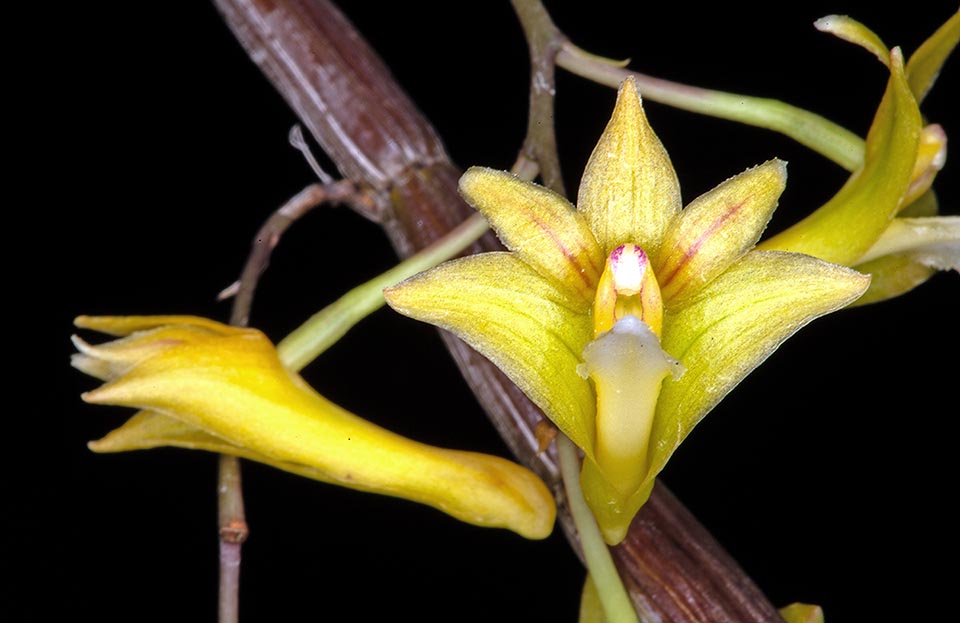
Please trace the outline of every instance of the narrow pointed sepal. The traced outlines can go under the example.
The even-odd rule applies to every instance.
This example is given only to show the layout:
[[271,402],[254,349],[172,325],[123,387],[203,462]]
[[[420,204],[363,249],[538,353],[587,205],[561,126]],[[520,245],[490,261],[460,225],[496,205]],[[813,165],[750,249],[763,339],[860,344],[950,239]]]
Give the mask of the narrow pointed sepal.
[[566,295],[550,280],[545,279],[524,262],[509,253],[486,253],[448,262],[383,291],[388,304],[400,313],[450,331],[493,362],[579,447],[591,449],[594,443],[595,398],[588,382],[576,374],[583,346],[592,339],[592,325],[588,314],[569,307]]
[[237,455],[242,449],[218,437],[178,419],[164,415],[155,411],[144,410],[137,413],[129,419],[121,426],[111,431],[100,439],[89,442],[88,449],[100,453],[111,453],[150,449],[167,446],[232,454]]
[[698,291],[751,249],[759,239],[777,206],[778,200],[785,187],[787,175],[785,161],[775,159],[734,176],[696,199],[683,209],[667,232],[661,251],[656,272],[667,310],[680,308],[695,296]]
[[605,254],[620,244],[627,242],[637,244],[655,259],[666,228],[681,207],[679,182],[666,151],[647,120],[635,81],[629,77],[621,85],[612,117],[591,156],[585,169],[579,190],[577,208],[585,217]]
[[203,317],[187,315],[95,316],[80,315],[74,319],[74,325],[78,328],[91,330],[113,336],[127,336],[134,333],[163,327],[180,326],[203,329],[217,335],[229,335],[243,333],[245,329],[228,325]]
[[592,301],[592,295],[603,267],[603,254],[583,218],[566,199],[550,190],[523,180],[507,172],[472,166],[460,179],[459,190],[467,202],[484,214],[505,246],[545,278],[554,280],[559,288],[568,294],[574,305],[587,309]]
[[661,470],[672,453],[704,415],[711,409],[749,373],[773,353],[782,342],[815,318],[846,306],[863,294],[869,284],[870,278],[850,269],[799,254],[754,251],[745,256],[702,290],[699,296],[678,312],[666,316],[661,347],[683,363],[685,374],[678,379],[668,379],[663,383],[652,435],[659,442],[651,448],[650,472],[654,475]]
[[910,57],[906,66],[906,75],[912,91],[918,102],[922,102],[933,86],[943,65],[960,41],[960,11],[955,11],[952,16],[929,37]]

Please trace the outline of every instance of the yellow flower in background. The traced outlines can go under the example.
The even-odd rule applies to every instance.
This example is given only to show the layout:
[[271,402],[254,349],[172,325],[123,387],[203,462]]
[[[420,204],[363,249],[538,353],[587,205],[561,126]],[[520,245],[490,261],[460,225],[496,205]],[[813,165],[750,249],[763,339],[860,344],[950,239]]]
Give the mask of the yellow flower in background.
[[802,252],[851,267],[872,276],[871,288],[857,303],[877,302],[902,294],[921,284],[939,270],[960,271],[960,216],[937,216],[938,202],[931,188],[935,175],[945,166],[947,137],[942,127],[936,124],[925,125],[918,105],[932,88],[943,64],[960,40],[960,12],[956,13],[917,49],[905,65],[900,48],[889,50],[875,33],[849,17],[833,15],[817,20],[816,27],[867,49],[890,69],[890,80],[867,136],[862,163],[832,199],[797,224],[761,243],[758,248]]
[[869,278],[846,268],[803,254],[753,250],[785,187],[786,165],[776,159],[735,176],[682,209],[678,181],[666,152],[646,120],[635,84],[631,78],[622,84],[613,115],[584,171],[576,208],[560,195],[501,171],[473,167],[462,176],[460,190],[465,199],[486,216],[510,252],[481,254],[448,262],[384,291],[389,304],[402,313],[452,331],[501,368],[585,454],[581,477],[585,497],[608,543],[619,543],[672,453],[706,413],[747,374],[804,324],[850,303],[867,289]]
[[812,604],[794,603],[779,610],[780,614],[787,623],[824,623],[824,615],[821,607]]
[[282,364],[272,343],[259,330],[227,326],[204,318],[185,316],[77,317],[76,326],[121,337],[114,341],[95,346],[74,337],[79,353],[72,357],[72,366],[106,383],[82,396],[86,402],[131,407],[142,410],[123,426],[89,445],[96,452],[114,452],[168,445],[226,453],[253,460],[320,481],[403,498],[429,505],[471,524],[507,528],[529,538],[544,538],[551,533],[556,511],[552,494],[538,477],[524,467],[495,456],[437,448],[403,438],[366,421],[328,401]]

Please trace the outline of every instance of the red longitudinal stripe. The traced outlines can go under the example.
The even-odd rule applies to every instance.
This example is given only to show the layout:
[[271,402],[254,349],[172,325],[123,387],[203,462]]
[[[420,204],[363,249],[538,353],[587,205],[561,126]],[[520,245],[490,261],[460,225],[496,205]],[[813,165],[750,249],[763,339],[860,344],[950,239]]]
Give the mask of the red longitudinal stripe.
[[747,198],[739,203],[734,205],[730,208],[719,218],[714,221],[707,230],[705,230],[695,242],[684,250],[684,257],[676,266],[670,274],[658,279],[661,287],[662,288],[669,284],[676,275],[691,261],[708,237],[715,233],[720,227],[738,212],[746,204]]
[[[564,256],[577,268],[576,272],[590,289],[594,287],[593,279],[587,275],[585,269],[577,259],[554,233],[552,229],[539,219],[536,216],[532,211],[528,210],[526,212],[529,216],[530,220],[546,233],[561,251]],[[594,270],[595,274],[600,273],[595,266],[591,266]]]

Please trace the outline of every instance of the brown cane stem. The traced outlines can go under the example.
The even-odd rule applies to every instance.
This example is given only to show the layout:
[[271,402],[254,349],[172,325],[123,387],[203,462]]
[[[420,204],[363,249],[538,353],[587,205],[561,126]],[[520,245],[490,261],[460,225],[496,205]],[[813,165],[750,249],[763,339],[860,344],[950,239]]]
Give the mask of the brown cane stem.
[[[372,205],[366,195],[357,189],[357,185],[347,180],[326,184],[314,184],[305,188],[274,212],[261,227],[254,238],[251,250],[236,288],[231,314],[231,325],[242,326],[248,325],[254,294],[260,277],[267,268],[271,254],[285,231],[296,221],[317,206],[328,203],[349,203],[358,211],[371,210]],[[220,547],[220,577],[218,606],[220,623],[237,623],[239,619],[239,580],[241,561],[241,548],[249,533],[245,517],[239,458],[222,454],[219,459],[218,488],[218,516]]]
[[249,533],[245,517],[241,480],[240,462],[238,458],[228,455],[220,455],[218,475],[218,513],[219,535],[220,577],[219,583],[218,618],[219,623],[236,623],[239,619],[239,580],[241,557],[241,548]]
[[530,52],[530,84],[528,126],[521,153],[538,164],[544,185],[560,194],[565,195],[557,148],[554,119],[555,73],[555,58],[564,40],[540,2],[525,0],[513,0],[512,4],[523,28]]
[[[460,172],[453,166],[432,127],[395,82],[379,58],[339,11],[325,0],[214,0],[227,24],[339,168],[348,177],[365,182],[376,202],[378,218],[400,255],[408,256],[447,232],[472,213],[455,192]],[[643,617],[677,623],[770,623],[783,620],[738,566],[667,490],[659,484],[632,526],[626,542],[612,552],[634,604]],[[543,415],[499,370],[460,341],[444,334],[445,342],[477,397],[513,453],[554,487],[561,502],[562,490],[554,451],[540,452],[535,430]],[[495,238],[487,235],[473,250],[492,250],[498,247]],[[560,508],[561,521],[569,522],[569,512]]]

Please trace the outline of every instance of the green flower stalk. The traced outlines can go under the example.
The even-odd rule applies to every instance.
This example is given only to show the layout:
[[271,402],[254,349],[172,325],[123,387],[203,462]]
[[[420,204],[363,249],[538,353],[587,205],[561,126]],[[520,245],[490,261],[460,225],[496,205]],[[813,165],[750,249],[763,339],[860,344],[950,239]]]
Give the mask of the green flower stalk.
[[733,177],[682,209],[678,181],[667,153],[647,121],[635,83],[629,78],[620,88],[613,115],[584,171],[576,208],[556,193],[503,172],[473,167],[461,178],[460,191],[467,201],[485,215],[509,251],[477,255],[448,262],[384,291],[389,304],[402,313],[452,331],[499,366],[584,453],[581,479],[584,495],[609,545],[621,541],[667,460],[692,429],[737,383],[802,326],[817,317],[848,305],[866,290],[870,278],[847,268],[804,254],[754,249],[786,183],[786,164],[775,159]]

